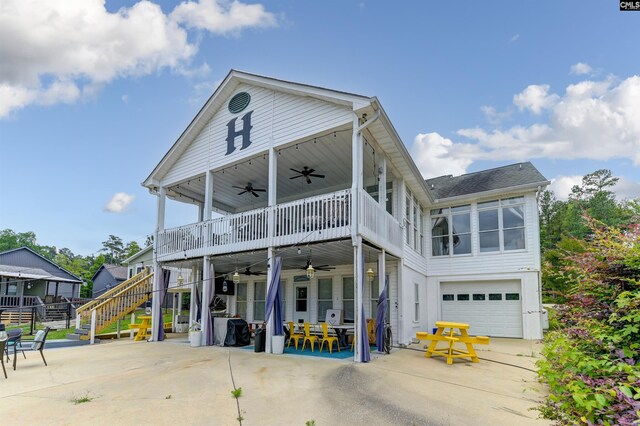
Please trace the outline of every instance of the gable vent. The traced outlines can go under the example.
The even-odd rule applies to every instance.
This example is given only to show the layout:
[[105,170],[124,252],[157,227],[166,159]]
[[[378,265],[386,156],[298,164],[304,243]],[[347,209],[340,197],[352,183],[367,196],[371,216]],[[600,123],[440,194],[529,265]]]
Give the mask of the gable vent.
[[231,113],[238,113],[242,111],[249,105],[251,98],[248,92],[240,92],[232,97],[228,104],[228,108]]

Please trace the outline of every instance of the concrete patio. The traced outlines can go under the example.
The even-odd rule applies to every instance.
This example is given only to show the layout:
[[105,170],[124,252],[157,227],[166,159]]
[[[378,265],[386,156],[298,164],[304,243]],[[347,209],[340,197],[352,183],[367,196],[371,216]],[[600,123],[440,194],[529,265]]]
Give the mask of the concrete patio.
[[[37,353],[27,353],[26,361],[19,355],[17,372],[8,367],[8,379],[0,378],[0,404],[4,418],[18,419],[24,423],[55,425],[94,424],[238,425],[236,402],[230,392],[233,388],[231,370],[236,387],[243,388],[239,402],[244,425],[304,425],[307,420],[315,420],[315,425],[354,424],[383,425],[387,424],[454,425],[512,425],[545,424],[532,409],[543,396],[542,387],[535,381],[534,364],[538,356],[539,345],[533,342],[513,339],[493,339],[490,345],[477,348],[482,361],[477,364],[458,360],[449,367],[442,358],[426,359],[420,351],[397,350],[368,364],[356,364],[351,361],[258,353],[235,348],[206,347],[190,348],[183,334],[162,343],[137,342],[122,340],[90,346],[44,350],[49,366],[45,367]],[[77,404],[73,400],[87,396],[90,401]]]

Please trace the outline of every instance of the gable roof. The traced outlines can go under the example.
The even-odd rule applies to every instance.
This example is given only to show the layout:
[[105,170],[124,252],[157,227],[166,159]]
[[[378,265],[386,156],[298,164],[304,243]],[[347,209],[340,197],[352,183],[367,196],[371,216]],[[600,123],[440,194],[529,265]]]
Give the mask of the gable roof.
[[[81,278],[75,275],[26,246],[1,252],[0,255],[0,275],[30,278],[35,279],[44,279],[52,281],[79,283],[84,282]],[[28,277],[25,275],[33,275]]]
[[117,280],[124,281],[127,279],[127,267],[113,264],[108,264],[104,263],[106,264],[101,265],[91,278],[92,281],[94,281],[96,276],[103,270]]
[[312,97],[321,100],[338,104],[351,106],[355,110],[370,105],[372,98],[356,94],[273,78],[232,69],[193,119],[174,144],[164,156],[145,180],[142,185],[150,189],[158,185],[160,179],[169,168],[175,163],[237,87],[243,83],[296,95]]
[[534,189],[540,186],[546,186],[551,183],[529,162],[523,162],[454,177],[450,175],[437,177],[425,181],[435,200],[482,194],[486,193],[488,195],[494,192],[503,192],[507,190],[519,190]]
[[128,265],[129,264],[133,261],[143,256],[153,249],[153,245],[149,245],[128,258],[124,260],[123,264],[124,263]]

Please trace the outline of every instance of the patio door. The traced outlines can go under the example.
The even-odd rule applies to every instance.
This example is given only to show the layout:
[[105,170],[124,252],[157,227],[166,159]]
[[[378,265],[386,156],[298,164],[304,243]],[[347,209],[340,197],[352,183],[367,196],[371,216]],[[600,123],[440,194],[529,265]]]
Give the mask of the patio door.
[[293,322],[310,322],[309,305],[309,288],[308,284],[294,284],[294,303]]

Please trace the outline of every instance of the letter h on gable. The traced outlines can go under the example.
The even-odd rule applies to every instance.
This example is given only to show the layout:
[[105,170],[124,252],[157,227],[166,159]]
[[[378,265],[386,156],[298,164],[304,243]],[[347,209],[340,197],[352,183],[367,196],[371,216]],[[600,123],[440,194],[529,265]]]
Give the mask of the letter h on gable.
[[237,118],[234,118],[227,123],[228,130],[227,143],[227,151],[225,155],[227,155],[235,151],[235,138],[238,136],[242,136],[242,145],[240,149],[241,150],[246,148],[252,143],[250,139],[250,132],[252,128],[251,121],[252,110],[242,117],[243,127],[241,131],[236,131],[235,125]]

